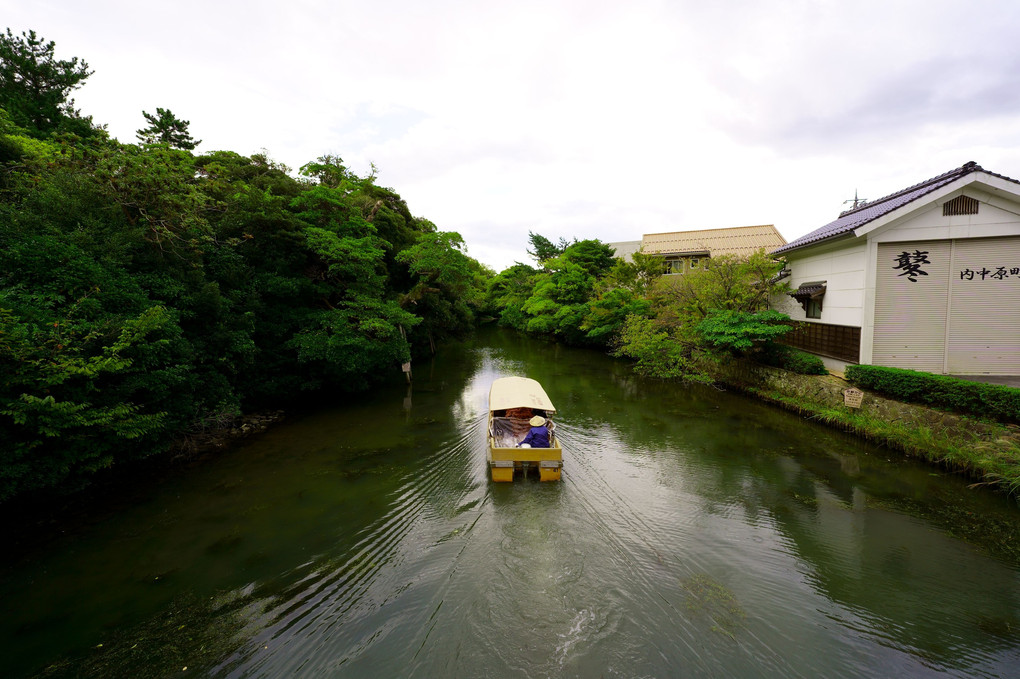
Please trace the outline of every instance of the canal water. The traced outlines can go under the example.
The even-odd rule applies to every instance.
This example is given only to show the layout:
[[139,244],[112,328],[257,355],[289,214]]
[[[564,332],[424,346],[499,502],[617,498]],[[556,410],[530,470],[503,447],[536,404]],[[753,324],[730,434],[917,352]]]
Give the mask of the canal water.
[[[128,504],[2,559],[0,649],[4,677],[812,677],[1007,677],[1020,671],[1020,513],[1008,499],[811,421],[722,390],[640,379],[625,364],[599,354],[490,330],[415,367],[413,388],[396,381],[365,398],[304,413],[197,466],[172,472]],[[556,405],[565,466],[561,483],[491,484],[485,464],[485,408],[491,380],[508,374],[537,378]]]

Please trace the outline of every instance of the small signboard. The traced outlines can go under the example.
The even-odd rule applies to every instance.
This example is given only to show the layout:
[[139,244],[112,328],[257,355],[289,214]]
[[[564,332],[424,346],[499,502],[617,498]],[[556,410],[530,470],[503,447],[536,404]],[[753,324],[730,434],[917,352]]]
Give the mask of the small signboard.
[[844,404],[849,407],[854,408],[860,408],[863,400],[864,392],[855,388],[849,388],[843,391],[844,397]]

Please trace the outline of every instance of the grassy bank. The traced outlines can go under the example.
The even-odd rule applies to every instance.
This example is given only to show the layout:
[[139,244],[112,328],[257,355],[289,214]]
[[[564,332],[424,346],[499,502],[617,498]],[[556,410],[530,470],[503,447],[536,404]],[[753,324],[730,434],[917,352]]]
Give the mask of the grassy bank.
[[849,431],[880,444],[966,475],[974,481],[974,486],[987,486],[1010,493],[1020,491],[1020,427],[980,418],[952,413],[916,404],[903,403],[866,391],[860,408],[853,408],[844,404],[843,391],[853,385],[840,377],[832,375],[817,376],[799,375],[783,370],[741,361],[718,364],[705,360],[701,367],[721,383],[826,424]]

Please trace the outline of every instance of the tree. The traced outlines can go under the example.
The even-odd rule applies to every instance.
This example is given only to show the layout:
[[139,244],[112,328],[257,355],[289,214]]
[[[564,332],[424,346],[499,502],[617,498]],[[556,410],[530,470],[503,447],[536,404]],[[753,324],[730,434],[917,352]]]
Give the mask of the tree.
[[637,359],[637,370],[653,376],[694,378],[691,357],[705,347],[725,348],[739,352],[765,345],[785,331],[785,315],[767,310],[769,298],[787,287],[775,277],[782,265],[772,260],[763,249],[747,257],[728,255],[710,258],[704,268],[678,276],[661,276],[650,287],[650,306],[646,314],[636,313],[628,317],[623,325],[616,349],[616,354]]
[[185,150],[193,150],[200,144],[202,140],[195,141],[191,136],[188,130],[191,121],[179,120],[169,109],[156,108],[156,116],[142,110],[143,117],[148,121],[149,126],[136,131],[136,135],[141,142],[147,144],[163,143],[175,148]]
[[5,34],[0,34],[0,107],[7,110],[15,124],[27,130],[35,137],[47,137],[57,131],[70,131],[86,137],[95,131],[91,124],[91,117],[81,117],[69,95],[83,83],[93,72],[88,70],[88,64],[77,57],[67,60],[56,60],[54,41],[47,42],[33,31],[16,36],[8,27]]
[[408,266],[415,285],[400,299],[403,308],[422,318],[421,330],[425,333],[434,354],[435,338],[462,334],[474,325],[475,309],[481,305],[481,292],[476,284],[475,271],[471,259],[463,251],[465,247],[463,239],[457,232],[430,232],[419,235],[416,243],[396,255],[396,260]]
[[584,344],[588,340],[580,327],[588,310],[588,305],[596,280],[581,266],[573,262],[565,254],[545,262],[549,271],[536,276],[532,293],[521,309],[529,316],[526,327],[529,332],[558,335],[571,344]]
[[664,276],[659,279],[652,294],[655,304],[657,317],[676,316],[685,321],[698,322],[715,309],[754,312],[766,309],[770,298],[785,289],[786,284],[774,278],[783,265],[773,260],[763,249],[748,256],[724,255],[709,259],[703,268],[678,276]]
[[315,161],[307,163],[300,168],[300,175],[317,180],[320,184],[332,189],[337,189],[346,184],[345,194],[349,192],[360,185],[360,179],[345,166],[342,158],[335,154],[325,154]]
[[532,248],[526,251],[540,264],[547,260],[560,255],[565,251],[570,244],[566,239],[561,238],[558,245],[553,244],[549,239],[541,235],[529,231],[529,242]]
[[524,306],[531,294],[538,271],[526,264],[516,263],[515,265],[504,270],[490,279],[487,284],[487,300],[494,313],[498,314],[500,324],[522,330],[526,329],[528,317],[523,310]]
[[580,241],[575,241],[566,246],[563,251],[563,256],[570,261],[578,265],[593,277],[600,278],[607,274],[614,266],[614,251],[612,247],[596,239],[588,239]]

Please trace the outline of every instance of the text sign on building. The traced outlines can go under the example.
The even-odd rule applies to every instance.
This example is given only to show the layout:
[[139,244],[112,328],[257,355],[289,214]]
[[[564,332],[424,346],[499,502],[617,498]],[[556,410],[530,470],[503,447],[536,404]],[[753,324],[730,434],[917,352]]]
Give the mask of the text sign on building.
[[993,271],[984,266],[979,270],[974,270],[968,267],[960,270],[960,279],[969,281],[976,280],[996,280],[1001,281],[1007,278],[1020,278],[1020,267],[1011,267],[997,266]]
[[904,251],[893,260],[897,263],[893,268],[894,270],[903,269],[902,273],[898,274],[900,276],[906,276],[909,281],[916,283],[918,280],[917,276],[926,276],[929,274],[921,268],[922,265],[931,264],[927,257],[928,251],[915,250],[913,253]]

